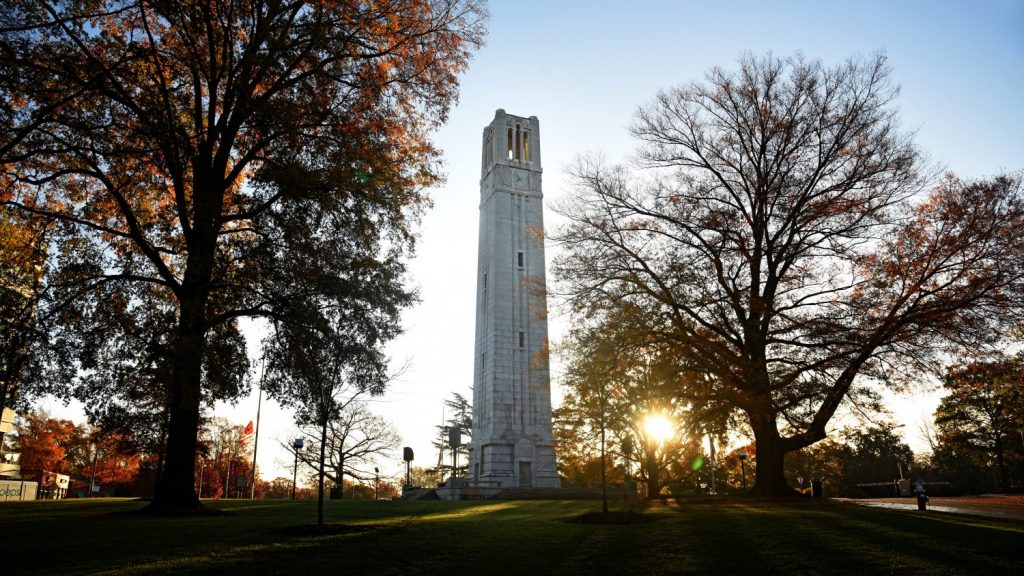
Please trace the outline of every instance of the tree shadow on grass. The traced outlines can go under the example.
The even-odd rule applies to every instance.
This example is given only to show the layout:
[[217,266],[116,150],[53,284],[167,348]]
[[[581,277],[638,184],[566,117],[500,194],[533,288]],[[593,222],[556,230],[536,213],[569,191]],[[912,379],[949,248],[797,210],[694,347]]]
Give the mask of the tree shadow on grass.
[[108,515],[122,517],[214,517],[236,516],[239,514],[234,511],[200,505],[199,507],[188,509],[173,509],[155,508],[148,506],[139,509],[118,511],[110,512]]
[[980,521],[967,517],[906,511],[873,510],[850,510],[842,515],[842,519],[821,517],[811,520],[823,528],[815,530],[823,535],[842,533],[844,538],[822,538],[822,545],[837,548],[855,548],[863,556],[884,556],[908,564],[907,568],[926,573],[1016,573],[1024,560],[1024,552],[1019,545],[1024,526],[1021,522],[994,520]]
[[565,522],[585,524],[612,525],[636,524],[652,522],[658,520],[659,518],[631,510],[618,511],[600,512],[590,512],[567,518]]
[[[699,545],[691,551],[703,555],[706,561],[722,568],[728,566],[738,572],[756,567],[765,572],[787,571],[793,573],[826,571],[837,574],[862,574],[902,571],[918,574],[973,573],[1014,573],[1013,567],[1021,561],[1022,553],[1014,542],[1020,537],[1021,524],[996,522],[982,524],[962,518],[940,520],[932,515],[850,507],[823,503],[817,506],[774,504],[743,505],[731,503],[719,506],[704,505],[676,507],[675,511],[689,518],[687,523],[700,526],[701,541],[718,543],[712,550]],[[746,559],[745,566],[735,558],[744,549],[773,551],[767,556]],[[748,544],[738,549],[735,545],[738,539]]]
[[268,533],[276,536],[304,538],[302,537],[328,536],[354,534],[362,533],[380,529],[380,526],[329,523],[320,525],[313,524],[288,526],[275,529]]

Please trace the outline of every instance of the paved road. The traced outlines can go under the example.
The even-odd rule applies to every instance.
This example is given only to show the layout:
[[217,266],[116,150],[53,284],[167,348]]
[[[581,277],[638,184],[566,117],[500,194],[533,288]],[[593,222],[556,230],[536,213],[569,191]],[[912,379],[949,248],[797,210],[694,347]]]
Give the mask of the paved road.
[[[928,509],[933,511],[991,517],[1024,520],[1024,495],[983,495],[966,497],[931,497],[928,503]],[[861,505],[891,509],[912,510],[917,510],[916,499],[912,498],[874,498],[870,499],[838,498],[833,500]]]

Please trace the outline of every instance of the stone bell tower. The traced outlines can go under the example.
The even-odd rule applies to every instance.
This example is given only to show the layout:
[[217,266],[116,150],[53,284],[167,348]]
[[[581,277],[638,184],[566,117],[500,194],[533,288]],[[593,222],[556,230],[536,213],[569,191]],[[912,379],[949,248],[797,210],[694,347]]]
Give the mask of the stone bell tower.
[[482,164],[476,308],[475,364],[473,402],[473,433],[470,448],[469,481],[485,487],[559,487],[552,431],[548,349],[541,165],[538,118],[511,116],[500,108],[483,132]]

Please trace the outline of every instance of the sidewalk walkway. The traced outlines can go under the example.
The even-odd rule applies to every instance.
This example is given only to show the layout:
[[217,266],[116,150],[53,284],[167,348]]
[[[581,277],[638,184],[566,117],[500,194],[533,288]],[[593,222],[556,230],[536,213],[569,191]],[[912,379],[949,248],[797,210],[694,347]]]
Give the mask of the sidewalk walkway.
[[[1024,495],[983,495],[964,497],[931,497],[927,506],[929,511],[972,515],[997,518],[1024,520]],[[848,498],[835,498],[832,500],[867,506],[903,510],[917,510],[916,498],[872,498],[868,499]]]

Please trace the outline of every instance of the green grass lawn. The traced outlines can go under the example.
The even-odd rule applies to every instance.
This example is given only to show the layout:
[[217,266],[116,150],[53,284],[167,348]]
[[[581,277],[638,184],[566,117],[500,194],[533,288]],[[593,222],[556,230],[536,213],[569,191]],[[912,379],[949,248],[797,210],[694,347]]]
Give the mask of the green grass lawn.
[[792,504],[700,501],[633,507],[659,519],[655,522],[626,525],[597,525],[566,522],[571,517],[600,508],[600,502],[530,501],[480,503],[458,502],[327,502],[327,522],[358,527],[350,533],[322,536],[289,533],[287,528],[315,522],[315,501],[209,501],[210,506],[238,512],[233,516],[182,518],[129,517],[111,513],[140,508],[140,502],[117,500],[0,503],[0,574],[185,573],[272,574],[524,574],[768,574],[1024,574],[1024,522],[975,518],[934,513],[903,512],[807,501]]

